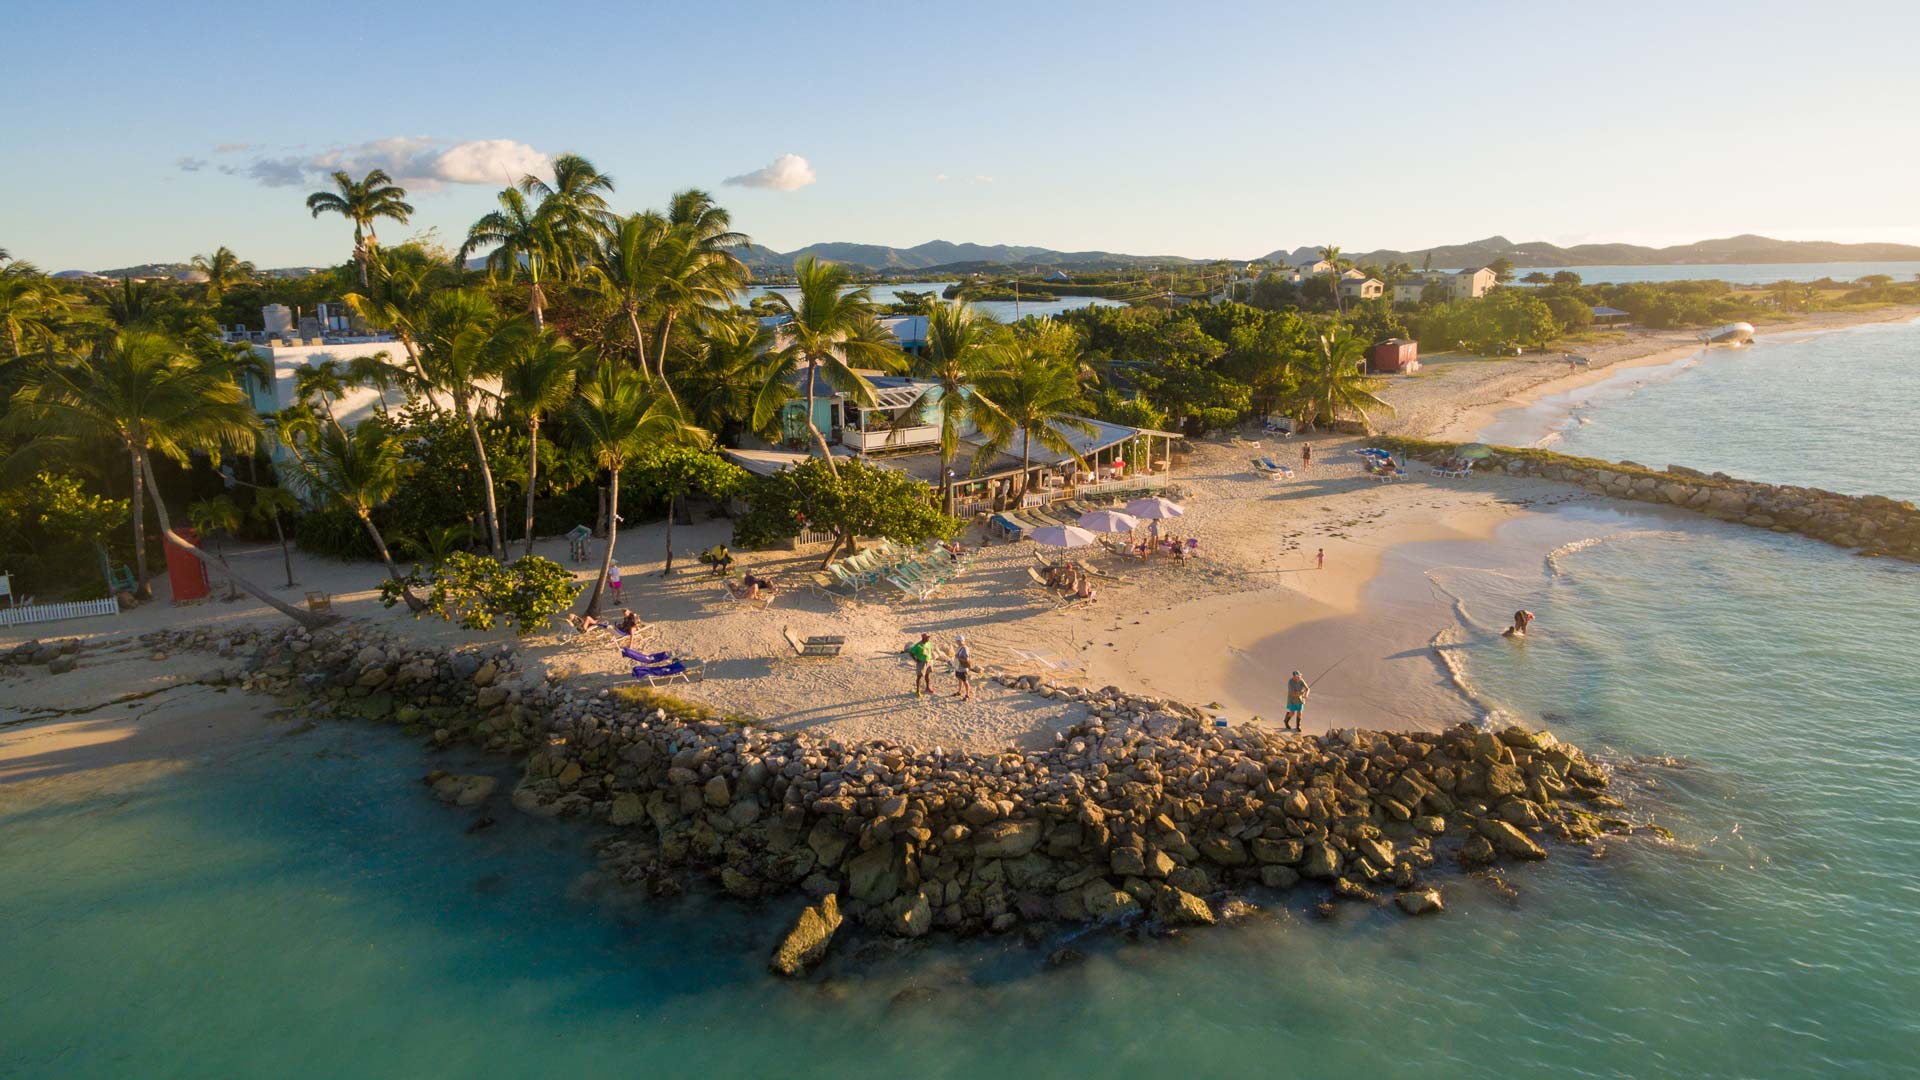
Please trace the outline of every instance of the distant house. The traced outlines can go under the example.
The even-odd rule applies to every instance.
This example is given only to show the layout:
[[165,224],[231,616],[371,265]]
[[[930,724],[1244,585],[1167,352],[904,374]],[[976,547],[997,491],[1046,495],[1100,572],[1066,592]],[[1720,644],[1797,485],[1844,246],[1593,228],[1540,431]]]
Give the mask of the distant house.
[[1408,339],[1390,338],[1376,343],[1368,351],[1370,371],[1380,374],[1412,374],[1420,369],[1417,342]]
[[1300,277],[1310,277],[1333,272],[1334,266],[1324,259],[1311,259],[1297,265],[1293,268]]
[[1620,309],[1604,306],[1595,306],[1591,308],[1593,316],[1593,326],[1620,326],[1630,324],[1632,320],[1631,313]]
[[1385,284],[1379,279],[1361,275],[1358,279],[1344,278],[1340,283],[1340,292],[1343,298],[1362,300],[1376,299],[1382,297],[1385,291]]
[[1341,272],[1341,278],[1348,281],[1355,280],[1364,280],[1369,276],[1363,271],[1356,268],[1349,267]]
[[1457,300],[1481,297],[1497,285],[1497,276],[1492,269],[1485,267],[1459,270],[1449,278],[1450,297]]
[[1423,277],[1401,281],[1392,286],[1391,297],[1394,304],[1416,305],[1422,301],[1425,291],[1432,282]]
[[1064,271],[1056,270],[1045,276],[1043,280],[1050,283],[1070,283],[1072,279]]

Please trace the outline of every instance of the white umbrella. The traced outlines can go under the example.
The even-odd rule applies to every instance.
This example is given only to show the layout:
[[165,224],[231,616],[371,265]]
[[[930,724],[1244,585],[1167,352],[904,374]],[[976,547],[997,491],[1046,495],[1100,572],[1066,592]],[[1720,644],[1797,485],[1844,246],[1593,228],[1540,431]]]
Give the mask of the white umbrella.
[[1030,535],[1035,542],[1047,546],[1063,548],[1074,548],[1090,546],[1098,543],[1098,537],[1093,533],[1076,526],[1045,526],[1034,530]]
[[1152,519],[1168,519],[1183,516],[1185,511],[1180,505],[1162,497],[1148,497],[1130,501],[1125,507],[1125,513],[1134,517]]
[[1121,512],[1109,510],[1098,510],[1083,514],[1078,520],[1079,527],[1095,533],[1128,533],[1137,528],[1139,523],[1137,519]]

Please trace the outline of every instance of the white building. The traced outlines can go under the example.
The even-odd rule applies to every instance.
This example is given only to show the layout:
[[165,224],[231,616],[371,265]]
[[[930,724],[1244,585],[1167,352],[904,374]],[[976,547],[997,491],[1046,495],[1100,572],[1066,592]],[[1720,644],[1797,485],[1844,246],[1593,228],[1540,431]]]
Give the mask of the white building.
[[1381,280],[1361,274],[1358,278],[1344,277],[1339,286],[1342,298],[1356,300],[1378,299],[1384,294],[1385,286]]

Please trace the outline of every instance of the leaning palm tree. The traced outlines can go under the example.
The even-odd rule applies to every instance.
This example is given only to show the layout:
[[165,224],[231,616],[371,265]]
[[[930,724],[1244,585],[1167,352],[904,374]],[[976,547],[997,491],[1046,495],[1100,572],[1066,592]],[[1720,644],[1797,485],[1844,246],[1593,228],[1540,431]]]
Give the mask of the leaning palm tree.
[[228,290],[251,279],[255,272],[255,264],[240,259],[232,250],[222,244],[210,255],[194,255],[190,264],[206,276],[205,288],[207,300],[217,303]]
[[1292,413],[1309,427],[1322,423],[1332,424],[1344,414],[1357,415],[1363,426],[1370,430],[1369,410],[1393,412],[1392,407],[1371,392],[1380,385],[1363,374],[1364,342],[1343,327],[1333,333],[1319,335],[1317,349],[1311,351],[1305,363],[1299,367],[1300,379],[1294,394]]
[[980,384],[995,369],[1005,352],[1004,330],[998,323],[961,299],[948,303],[936,303],[929,311],[925,353],[913,365],[914,374],[937,384],[939,396],[935,404],[940,424],[940,489],[943,499],[951,484],[951,464],[956,454],[961,430],[968,422],[983,430],[990,426],[999,409]]
[[1075,413],[1082,405],[1081,384],[1076,365],[1035,352],[1028,344],[1018,343],[1006,352],[1002,366],[982,379],[980,385],[997,407],[993,412],[984,414],[986,441],[975,459],[975,470],[1007,450],[1018,440],[1023,464],[1018,494],[1025,494],[1032,476],[1032,447],[1036,441],[1046,449],[1081,460],[1066,432],[1091,433],[1096,429]]
[[8,357],[19,357],[30,351],[52,348],[57,341],[59,327],[70,306],[65,295],[31,263],[16,261],[0,270],[0,335],[4,335]]
[[544,331],[518,339],[507,352],[501,371],[501,397],[504,407],[525,418],[529,435],[524,524],[525,555],[533,555],[535,497],[542,420],[558,412],[570,400],[576,381],[580,357],[568,342]]
[[832,474],[839,475],[829,445],[815,418],[814,409],[821,382],[843,393],[862,406],[872,407],[875,399],[871,385],[855,369],[856,365],[887,369],[900,368],[905,355],[873,333],[874,309],[868,289],[852,287],[852,276],[845,267],[806,256],[795,264],[797,300],[782,293],[773,295],[770,307],[787,319],[777,330],[788,343],[777,353],[788,361],[776,377],[784,378],[787,370],[805,367],[806,423]]
[[712,252],[701,250],[690,233],[676,232],[661,250],[660,271],[653,302],[661,314],[660,327],[654,347],[656,373],[663,389],[674,402],[678,401],[667,375],[668,350],[676,320],[684,319],[697,329],[712,321],[720,310],[731,303],[744,281],[736,269],[738,260]]
[[[89,357],[46,363],[24,374],[1,427],[52,439],[110,439],[127,457],[131,474],[137,591],[143,598],[152,596],[145,549],[145,493],[150,490],[163,536],[207,565],[216,565],[214,558],[174,530],[165,501],[160,496],[151,461],[155,452],[184,463],[195,451],[217,454],[227,447],[253,447],[260,421],[232,374],[217,356],[198,355],[167,336],[152,331],[122,331],[102,340]],[[290,606],[235,572],[229,576],[241,589],[305,626],[317,627],[332,620]]]
[[[402,439],[377,417],[364,418],[351,429],[315,423],[287,431],[287,442],[310,496],[352,514],[362,524],[392,580],[405,580],[392,556],[384,536],[373,520],[373,512],[396,494],[410,467]],[[410,610],[423,610],[424,604],[410,593],[404,595]]]
[[699,443],[705,434],[685,424],[666,398],[656,393],[644,375],[602,359],[591,380],[584,385],[574,404],[572,419],[575,434],[590,451],[597,465],[609,472],[609,495],[606,548],[600,572],[584,608],[585,614],[596,615],[614,558],[619,519],[618,502],[621,470],[648,444],[659,442]]
[[368,263],[372,252],[377,246],[376,220],[385,217],[406,225],[414,208],[405,201],[406,190],[396,185],[384,170],[375,168],[357,182],[346,171],[336,171],[331,176],[337,190],[316,192],[309,196],[306,205],[315,219],[323,213],[338,213],[354,223],[355,260],[358,265],[361,288],[368,287]]
[[669,223],[688,237],[696,250],[715,255],[728,263],[730,271],[743,283],[750,279],[750,272],[734,250],[750,243],[749,236],[733,229],[729,212],[717,204],[709,193],[698,189],[689,189],[675,194],[670,201],[667,213]]
[[469,253],[480,247],[496,245],[485,261],[489,271],[504,276],[509,282],[524,270],[530,284],[529,309],[536,328],[544,328],[545,297],[541,285],[542,269],[556,245],[551,226],[528,203],[525,196],[514,188],[506,188],[498,194],[499,209],[488,213],[473,223],[457,256],[457,263],[464,268]]

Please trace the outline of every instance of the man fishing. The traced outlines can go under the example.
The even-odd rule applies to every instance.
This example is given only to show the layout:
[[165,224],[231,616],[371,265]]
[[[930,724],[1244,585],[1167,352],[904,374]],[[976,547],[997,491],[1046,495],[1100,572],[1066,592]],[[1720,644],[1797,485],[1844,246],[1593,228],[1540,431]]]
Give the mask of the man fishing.
[[1287,701],[1285,718],[1283,720],[1283,730],[1300,731],[1303,717],[1304,703],[1310,692],[1310,686],[1300,671],[1294,669],[1287,685]]

